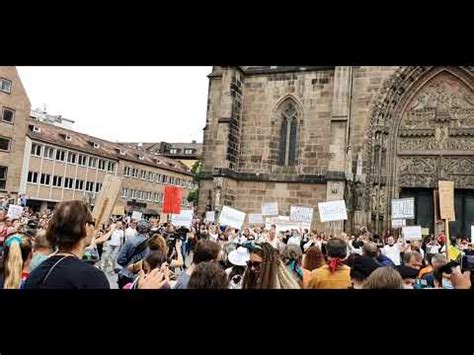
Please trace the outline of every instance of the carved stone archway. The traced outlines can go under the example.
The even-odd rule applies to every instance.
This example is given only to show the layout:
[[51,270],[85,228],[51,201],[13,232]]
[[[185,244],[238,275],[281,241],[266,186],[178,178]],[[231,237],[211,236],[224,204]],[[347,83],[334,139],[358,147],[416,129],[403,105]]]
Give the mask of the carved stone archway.
[[[380,232],[389,226],[389,207],[391,198],[397,198],[401,187],[435,187],[438,179],[454,179],[455,187],[474,188],[474,154],[470,153],[474,150],[474,67],[401,67],[385,83],[372,111],[368,134],[366,195],[369,199],[368,223],[374,231]],[[466,169],[471,175],[463,173]]]

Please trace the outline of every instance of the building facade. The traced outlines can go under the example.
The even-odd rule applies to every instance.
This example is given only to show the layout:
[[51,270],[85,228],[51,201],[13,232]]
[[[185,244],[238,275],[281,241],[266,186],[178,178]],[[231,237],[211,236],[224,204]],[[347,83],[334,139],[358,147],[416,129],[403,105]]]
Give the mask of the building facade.
[[30,118],[23,158],[23,170],[19,192],[28,196],[28,205],[37,210],[52,209],[57,202],[67,200],[81,200],[93,206],[97,195],[100,191],[106,174],[122,177],[122,192],[115,206],[123,206],[126,211],[136,210],[161,212],[165,185],[174,185],[183,187],[183,206],[188,206],[187,197],[189,192],[194,189],[192,175],[186,166],[174,160],[128,149],[121,145]]
[[18,189],[20,182],[23,156],[27,126],[27,119],[29,115],[31,107],[29,100],[15,67],[6,67],[0,66],[0,197],[10,196],[16,200],[18,196]]
[[[337,232],[343,230],[351,232],[364,225],[379,233],[390,227],[390,202],[392,198],[415,197],[415,218],[407,224],[419,224],[436,233],[438,218],[435,208],[437,180],[452,180],[455,184],[456,221],[451,223],[451,233],[469,235],[471,226],[474,222],[474,67],[351,67],[324,67],[215,67],[210,75],[207,121],[204,130],[203,153],[203,175],[200,188],[200,212],[229,205],[249,213],[259,213],[262,202],[278,201],[281,214],[288,216],[290,205],[314,206],[313,227]],[[347,221],[328,224],[319,223],[318,202],[345,199],[349,217]]]

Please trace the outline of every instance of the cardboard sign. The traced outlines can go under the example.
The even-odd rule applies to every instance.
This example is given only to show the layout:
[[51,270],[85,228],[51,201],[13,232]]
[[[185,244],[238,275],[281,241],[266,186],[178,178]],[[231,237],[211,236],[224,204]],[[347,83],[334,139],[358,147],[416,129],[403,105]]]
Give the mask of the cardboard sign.
[[121,178],[113,176],[109,174],[104,177],[102,188],[97,196],[92,215],[96,222],[96,227],[100,226],[108,221],[111,215],[118,196],[121,191],[121,186],[122,182]]
[[142,218],[142,212],[138,211],[133,211],[132,214],[131,218],[137,221],[140,221]]
[[264,222],[262,214],[250,214],[248,215],[249,225],[261,224],[264,224]]
[[422,228],[421,231],[422,236],[429,236],[430,234],[430,229],[428,228]]
[[405,240],[421,240],[422,238],[422,230],[421,226],[406,226],[402,228],[402,234]]
[[191,209],[184,210],[184,209],[178,214],[172,214],[171,218],[171,222],[173,225],[178,227],[183,226],[188,228],[192,225],[193,215],[193,210]]
[[454,181],[439,181],[439,204],[441,220],[442,219],[451,221],[455,221],[454,198]]
[[320,221],[323,222],[336,221],[347,220],[347,213],[345,204],[345,200],[337,200],[335,201],[331,201],[318,203],[319,212],[320,216]]
[[7,216],[11,218],[12,219],[16,219],[22,217],[24,211],[22,206],[14,205],[9,205]]
[[206,214],[206,222],[215,222],[215,211],[207,211]]
[[174,186],[166,186],[164,192],[163,213],[180,214],[181,210],[182,190],[180,187]]
[[415,210],[414,205],[414,198],[405,198],[401,199],[391,199],[391,219],[415,219],[414,210]]
[[406,220],[404,219],[392,219],[392,228],[402,228],[400,227],[406,226]]
[[290,220],[294,222],[301,222],[310,223],[312,222],[313,212],[313,208],[308,207],[296,206],[291,206],[290,209]]
[[219,216],[219,222],[221,225],[230,226],[233,228],[237,229],[241,229],[245,219],[246,213],[232,208],[227,206],[223,206]]
[[119,206],[115,206],[113,210],[112,215],[123,216],[124,214],[124,206],[122,205],[117,205]]
[[293,229],[300,230],[308,229],[309,231],[311,227],[311,223],[299,222],[291,221],[289,216],[278,216],[276,217],[270,217],[265,219],[265,228],[270,229],[272,225],[275,225],[276,233],[285,232]]
[[261,211],[262,209],[262,215],[267,216],[274,216],[278,215],[278,203],[276,202],[269,202],[267,203],[263,203],[262,206]]

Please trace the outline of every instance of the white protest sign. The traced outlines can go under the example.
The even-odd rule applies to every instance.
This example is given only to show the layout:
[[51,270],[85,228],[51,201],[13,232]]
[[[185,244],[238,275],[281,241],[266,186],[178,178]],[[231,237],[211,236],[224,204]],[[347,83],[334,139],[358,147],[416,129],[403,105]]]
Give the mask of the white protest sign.
[[312,222],[313,212],[313,208],[298,206],[291,206],[290,209],[290,220],[293,221],[310,223]]
[[221,211],[219,217],[219,222],[221,225],[230,226],[233,228],[237,229],[241,229],[245,219],[246,213],[232,208],[227,206],[224,206]]
[[260,224],[264,224],[264,222],[262,214],[249,214],[248,217],[250,226],[251,225]]
[[22,206],[14,205],[9,205],[7,216],[11,218],[12,219],[14,219],[22,217],[23,213],[23,208]]
[[392,219],[392,228],[402,228],[400,227],[406,226],[406,220],[404,219]]
[[322,202],[318,203],[319,212],[320,216],[320,222],[338,221],[347,220],[347,214],[345,202],[344,200],[338,200],[332,201]]
[[206,222],[214,222],[215,220],[215,211],[207,211],[206,214]]
[[268,203],[263,203],[262,206],[261,211],[262,209],[262,215],[267,216],[274,216],[278,215],[278,203],[276,202],[266,202]]
[[401,199],[391,199],[391,219],[415,219],[414,212],[414,198],[405,198]]
[[142,212],[138,211],[133,211],[132,214],[131,218],[137,220],[135,221],[140,221],[142,218]]
[[192,224],[193,214],[193,210],[191,209],[181,209],[181,210],[180,214],[172,214],[171,217],[171,222],[174,226],[178,226],[190,227]]
[[471,243],[474,243],[474,225],[471,225]]
[[402,233],[405,240],[421,240],[422,238],[422,227],[420,226],[406,226],[402,228]]
[[274,217],[269,217],[265,219],[265,228],[269,230],[273,224],[274,225],[277,233],[288,231],[295,229],[296,230],[302,230],[306,229],[310,230],[311,226],[311,223],[300,222],[290,221],[290,217],[286,216],[278,216]]

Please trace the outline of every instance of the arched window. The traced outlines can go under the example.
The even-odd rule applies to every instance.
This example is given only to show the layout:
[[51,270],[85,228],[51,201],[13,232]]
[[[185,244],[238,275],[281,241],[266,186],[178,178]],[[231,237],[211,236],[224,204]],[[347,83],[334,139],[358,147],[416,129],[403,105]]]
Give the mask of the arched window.
[[283,106],[281,111],[281,124],[279,146],[278,161],[278,165],[285,166],[296,165],[296,153],[297,149],[296,145],[297,133],[297,110],[295,104],[291,101],[287,101]]

